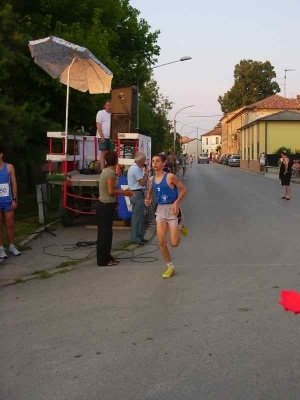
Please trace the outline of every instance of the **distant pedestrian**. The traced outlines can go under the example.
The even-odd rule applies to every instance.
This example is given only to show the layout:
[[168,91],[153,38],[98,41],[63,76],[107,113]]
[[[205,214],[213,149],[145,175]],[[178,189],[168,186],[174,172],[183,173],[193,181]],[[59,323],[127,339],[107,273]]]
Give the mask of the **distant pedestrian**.
[[132,206],[131,236],[131,242],[143,245],[148,241],[144,239],[145,204],[145,193],[144,188],[147,182],[149,171],[145,166],[146,154],[142,152],[137,152],[135,156],[135,161],[133,165],[129,168],[127,176],[128,180],[128,185],[129,189],[135,193],[135,196],[130,199]]
[[181,159],[182,173],[183,180],[184,180],[188,179],[186,177],[186,173],[188,165],[189,165],[188,160],[188,155],[186,154],[181,154],[180,159]]
[[175,171],[176,158],[175,155],[174,155],[170,152],[168,152],[167,159],[167,164],[171,173],[174,173]]
[[263,152],[262,152],[259,157],[260,172],[263,173],[264,173],[266,164],[267,164],[267,158],[265,153]]
[[12,164],[9,164],[3,161],[4,150],[0,147],[0,260],[7,258],[6,252],[3,246],[3,230],[2,232],[3,215],[4,215],[8,239],[9,245],[8,250],[11,254],[18,257],[21,253],[14,244],[14,211],[17,207],[18,203],[18,196],[17,198],[18,191],[16,178],[15,174],[15,170]]
[[116,152],[112,151],[108,151],[105,155],[106,168],[101,173],[99,181],[99,202],[96,208],[96,213],[98,225],[97,248],[97,266],[112,266],[118,264],[118,261],[111,254],[113,232],[112,227],[113,223],[113,219],[117,204],[117,196],[122,195],[130,197],[134,196],[134,192],[128,189],[126,190],[116,189],[116,175],[115,170],[118,163],[118,156]]
[[282,159],[282,162],[280,166],[279,177],[281,181],[282,186],[285,186],[285,196],[281,197],[283,198],[281,199],[290,200],[291,197],[290,182],[292,174],[292,164],[288,156],[286,151],[282,151],[281,155]]

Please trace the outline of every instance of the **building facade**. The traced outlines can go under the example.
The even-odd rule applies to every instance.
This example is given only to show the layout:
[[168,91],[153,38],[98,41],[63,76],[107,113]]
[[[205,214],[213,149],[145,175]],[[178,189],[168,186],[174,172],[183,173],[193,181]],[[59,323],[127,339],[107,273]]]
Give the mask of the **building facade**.
[[183,139],[182,137],[182,152],[185,154],[191,154],[195,156],[197,156],[202,153],[202,144],[201,139],[184,137]]
[[201,134],[202,146],[202,152],[210,155],[211,154],[216,154],[218,149],[221,144],[222,138],[221,131],[221,127],[216,127],[216,128],[202,135]]
[[254,172],[259,172],[259,157],[262,152],[266,154],[272,154],[282,146],[291,148],[293,153],[296,150],[300,149],[300,113],[293,111],[283,111],[281,112],[260,118],[247,125],[243,126],[240,130],[241,142],[241,168],[248,169]]
[[223,116],[221,120],[220,120],[222,128],[222,154],[241,154],[242,148],[240,130],[241,127],[248,125],[260,118],[277,113],[285,110],[300,111],[300,95],[297,95],[297,98],[293,99],[288,99],[278,95],[274,95],[248,106],[245,106],[238,109]]

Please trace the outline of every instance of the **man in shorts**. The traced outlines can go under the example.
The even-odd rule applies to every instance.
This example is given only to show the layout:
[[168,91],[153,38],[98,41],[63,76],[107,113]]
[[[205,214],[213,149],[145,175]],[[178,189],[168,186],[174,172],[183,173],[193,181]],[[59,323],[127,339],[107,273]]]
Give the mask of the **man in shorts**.
[[102,172],[105,167],[105,156],[107,152],[111,150],[111,142],[110,138],[111,130],[111,100],[107,100],[104,105],[104,109],[99,111],[98,112],[96,117],[97,135],[99,145],[100,155],[100,166]]
[[2,229],[3,217],[4,215],[6,227],[9,245],[8,250],[13,256],[18,256],[22,253],[14,246],[14,211],[17,207],[18,198],[17,197],[17,184],[16,180],[15,171],[13,165],[7,163],[3,161],[3,150],[0,146],[0,261],[7,258],[7,254],[3,246],[3,234]]
[[[157,226],[157,232],[160,250],[167,265],[167,269],[162,276],[163,278],[168,279],[174,274],[175,270],[167,244],[167,234],[168,228],[170,233],[170,243],[172,247],[177,247],[180,242],[180,225],[182,216],[179,204],[187,193],[187,189],[179,180],[175,174],[163,172],[166,160],[162,155],[157,155],[152,158],[152,167],[154,171],[154,175],[149,181],[149,188],[145,202],[146,206],[150,205],[153,191],[155,193],[157,204],[156,216]],[[178,188],[180,189],[180,193],[178,193]]]

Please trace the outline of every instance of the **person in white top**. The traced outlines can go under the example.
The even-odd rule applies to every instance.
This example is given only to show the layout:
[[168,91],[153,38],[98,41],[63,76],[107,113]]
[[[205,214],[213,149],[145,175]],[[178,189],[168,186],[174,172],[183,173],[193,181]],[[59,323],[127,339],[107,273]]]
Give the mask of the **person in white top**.
[[264,171],[267,160],[266,154],[263,152],[262,152],[259,157],[260,171],[262,173],[264,173]]
[[111,130],[111,100],[107,100],[104,105],[104,109],[99,111],[96,116],[97,137],[98,139],[100,154],[100,166],[102,172],[105,167],[105,156],[107,151],[111,150],[111,142],[110,138]]

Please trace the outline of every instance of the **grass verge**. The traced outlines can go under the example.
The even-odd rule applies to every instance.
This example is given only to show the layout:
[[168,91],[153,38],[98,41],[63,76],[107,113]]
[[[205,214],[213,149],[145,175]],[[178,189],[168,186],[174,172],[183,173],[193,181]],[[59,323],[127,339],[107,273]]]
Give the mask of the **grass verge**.
[[64,268],[69,266],[73,266],[79,264],[79,261],[66,261],[68,262],[63,262],[57,266],[56,265],[56,269],[59,269]]

